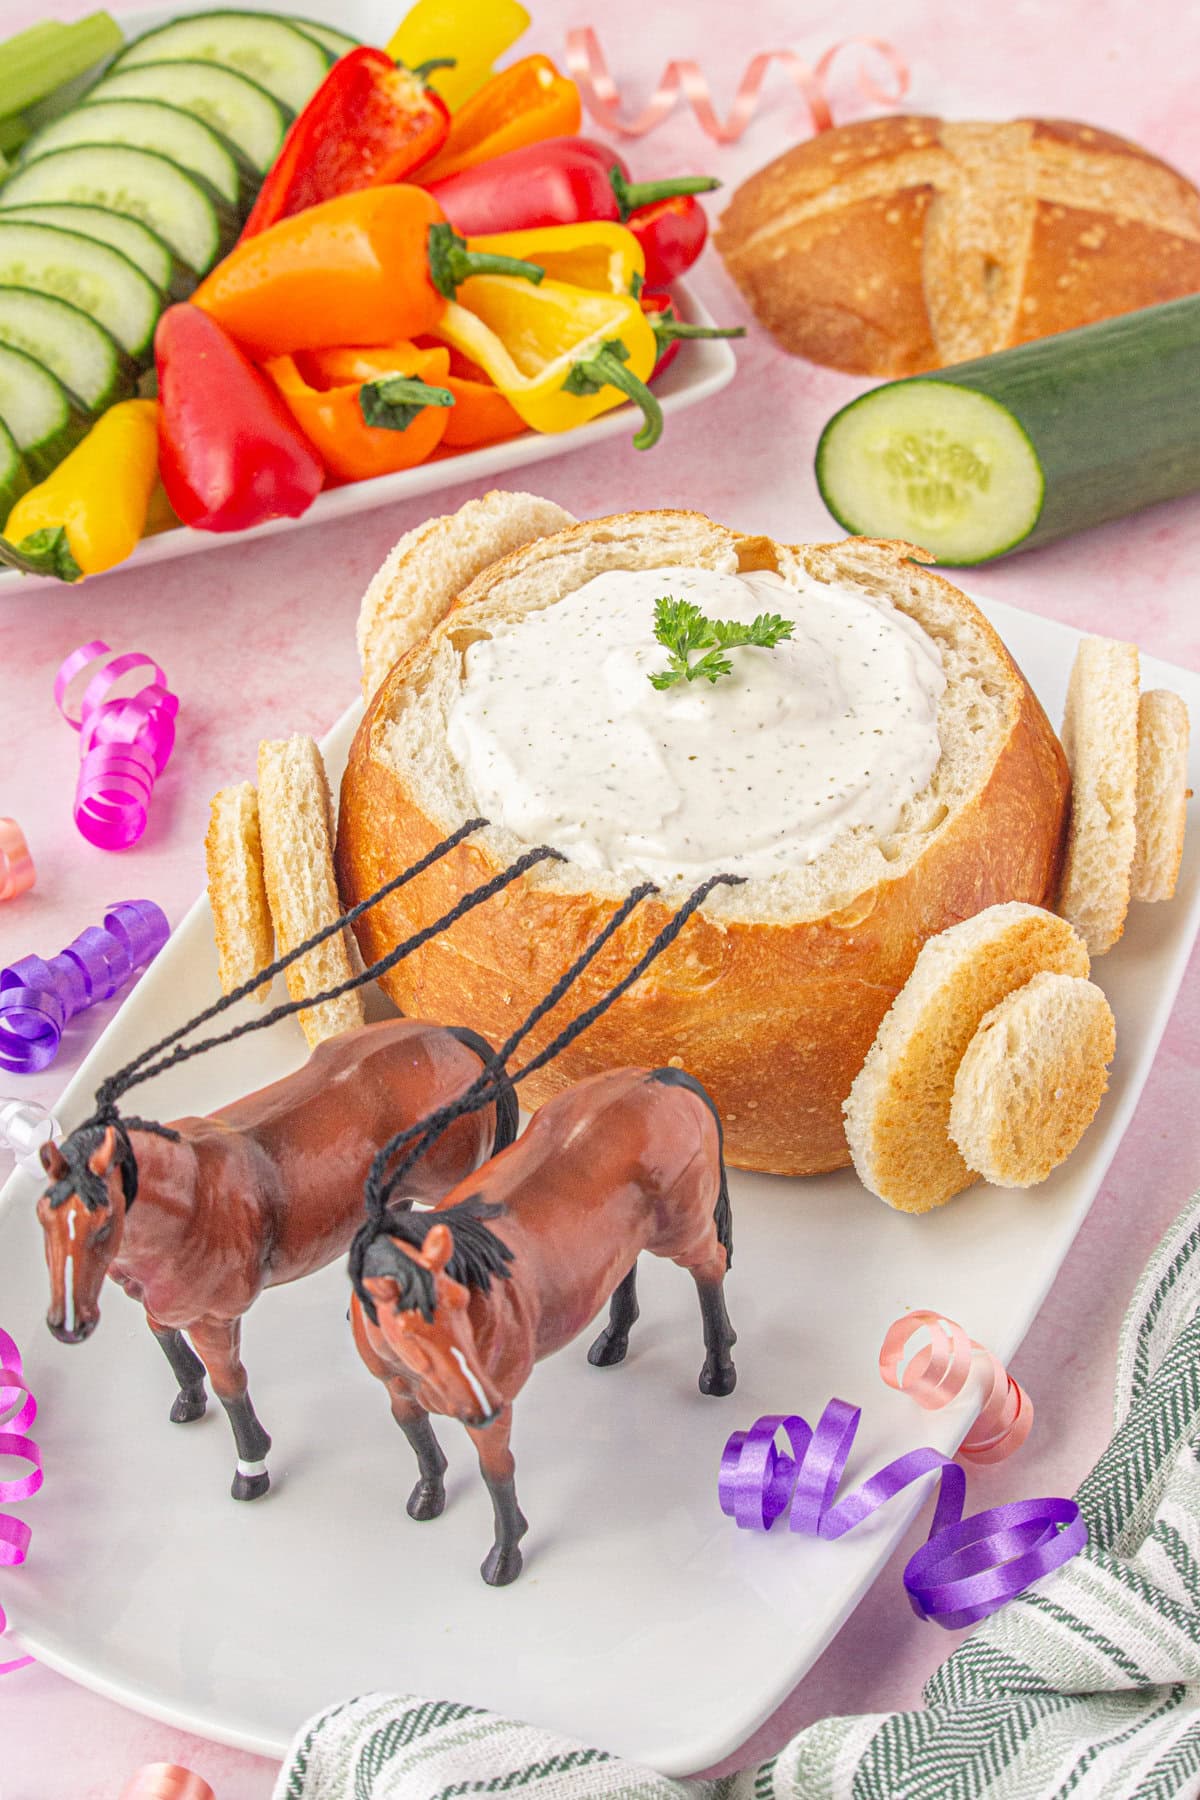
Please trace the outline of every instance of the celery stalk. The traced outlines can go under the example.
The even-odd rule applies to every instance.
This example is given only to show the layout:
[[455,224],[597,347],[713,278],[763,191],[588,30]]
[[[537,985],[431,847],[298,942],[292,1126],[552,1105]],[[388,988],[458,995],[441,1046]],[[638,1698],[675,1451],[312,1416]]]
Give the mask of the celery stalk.
[[5,122],[18,116],[74,80],[118,50],[125,42],[120,28],[106,12],[98,11],[70,24],[45,20],[0,43],[0,104]]

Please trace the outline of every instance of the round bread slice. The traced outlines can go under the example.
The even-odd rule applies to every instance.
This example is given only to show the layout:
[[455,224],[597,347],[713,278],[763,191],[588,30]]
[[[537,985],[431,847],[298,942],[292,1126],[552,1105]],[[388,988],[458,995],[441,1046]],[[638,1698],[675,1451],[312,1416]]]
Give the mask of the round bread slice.
[[1011,993],[983,1018],[963,1057],[955,1077],[949,1122],[950,1135],[969,1168],[997,1186],[1025,1188],[1041,1182],[1072,1153],[1094,1118],[1105,1090],[1116,1043],[1115,1020],[1105,995],[1094,983],[1076,976],[1044,971]]
[[950,1112],[960,1063],[982,1020],[1001,1000],[1044,970],[1085,978],[1090,964],[1083,942],[1066,919],[1025,903],[995,905],[932,938],[924,945],[909,979],[884,1018],[845,1104],[845,1132],[855,1167],[866,1188],[897,1210],[921,1213],[945,1203],[977,1178],[950,1137]]
[[[252,783],[246,782],[219,790],[210,803],[210,821],[205,841],[208,890],[218,957],[219,980],[224,994],[230,993],[270,964],[274,956],[274,933],[264,881],[257,792]],[[270,981],[257,988],[255,998],[264,1005],[271,994]]]
[[[321,751],[312,739],[298,734],[286,740],[261,742],[258,755],[259,806],[264,878],[280,954],[285,954],[340,916],[342,909],[333,867],[333,824],[331,798]],[[330,936],[284,971],[290,998],[299,1000],[349,979],[354,972],[345,932]],[[310,1046],[364,1022],[362,991],[354,990],[296,1015]]]
[[1167,690],[1151,690],[1141,695],[1138,710],[1138,773],[1136,799],[1136,844],[1131,879],[1132,899],[1155,902],[1173,897],[1183,852],[1189,790],[1187,779],[1189,728],[1188,708],[1179,696]]
[[[735,573],[758,569],[853,585],[909,614],[939,644],[947,681],[936,720],[943,754],[928,787],[907,803],[894,833],[849,832],[812,860],[711,893],[677,940],[637,985],[521,1090],[534,1106],[586,1074],[619,1066],[683,1066],[704,1084],[723,1116],[727,1157],[738,1167],[797,1175],[843,1166],[849,1159],[840,1109],[879,1025],[927,937],[999,900],[1048,904],[1057,884],[1068,783],[1062,751],[1036,700],[995,633],[965,595],[914,561],[910,546],[858,541],[792,548],[730,530],[695,513],[662,510],[589,521],[525,545],[479,574],[449,614],[396,664],[377,693],[351,749],[339,814],[338,879],[347,906],[365,897],[481,809],[448,745],[446,721],[462,684],[466,648],[498,623],[553,605],[605,570],[690,567]],[[409,957],[384,979],[388,993],[406,1013],[462,1023],[501,1042],[608,920],[630,886],[622,875],[570,861],[542,864]],[[367,959],[432,921],[530,847],[515,832],[490,825],[363,916],[355,928]],[[532,1055],[570,1019],[595,1002],[638,958],[691,889],[691,880],[668,883],[641,906],[522,1051]]]
[[369,585],[361,605],[357,631],[364,698],[369,701],[394,663],[440,621],[465,587],[489,564],[532,540],[559,531],[575,522],[572,515],[551,501],[525,492],[494,490],[451,513],[431,519],[399,540]]
[[1135,645],[1099,637],[1085,637],[1079,644],[1070,679],[1061,735],[1072,777],[1071,811],[1066,855],[1056,908],[1079,929],[1092,957],[1105,953],[1122,935],[1129,902],[1136,841],[1138,749],[1139,659]]

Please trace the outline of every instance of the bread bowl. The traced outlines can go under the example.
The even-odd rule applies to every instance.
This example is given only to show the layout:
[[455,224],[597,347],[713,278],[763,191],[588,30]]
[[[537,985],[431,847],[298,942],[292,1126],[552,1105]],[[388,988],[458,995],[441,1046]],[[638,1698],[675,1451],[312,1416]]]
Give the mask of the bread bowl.
[[[356,734],[342,786],[337,853],[338,884],[347,906],[367,895],[480,808],[446,736],[474,642],[514,639],[557,622],[546,612],[597,578],[648,570],[723,577],[773,575],[807,604],[868,611],[885,628],[936,645],[946,682],[936,706],[936,768],[884,832],[859,821],[810,858],[713,893],[676,942],[634,990],[521,1091],[533,1105],[587,1072],[625,1064],[684,1066],[707,1086],[723,1115],[728,1158],[739,1167],[797,1175],[840,1167],[849,1160],[840,1109],[882,1018],[929,936],[999,900],[1048,901],[1057,883],[1069,782],[1062,750],[1034,695],[990,626],[966,596],[916,562],[911,546],[858,541],[791,548],[677,510],[587,521],[528,544],[479,574],[440,623],[395,663]],[[585,866],[581,852],[533,871],[391,971],[385,985],[403,1011],[473,1026],[498,1043],[546,991],[640,877],[637,868]],[[360,919],[356,928],[367,960],[429,922],[529,846],[504,823],[491,825]],[[530,1044],[531,1051],[623,974],[692,885],[692,868],[647,900]],[[576,756],[585,756],[578,709],[550,687],[529,718],[556,717]]]

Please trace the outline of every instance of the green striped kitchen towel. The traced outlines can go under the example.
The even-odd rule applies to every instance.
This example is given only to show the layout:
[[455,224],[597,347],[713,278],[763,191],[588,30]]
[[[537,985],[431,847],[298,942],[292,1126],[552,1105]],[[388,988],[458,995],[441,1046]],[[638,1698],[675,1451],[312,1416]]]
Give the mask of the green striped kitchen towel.
[[921,1711],[828,1719],[801,1732],[777,1757],[755,1769],[715,1781],[678,1781],[546,1732],[450,1701],[371,1694],[331,1708],[301,1728],[279,1778],[274,1800],[448,1800],[521,1791],[530,1800],[1055,1800],[1153,1800],[1200,1795],[1200,1198],[1198,1194],[1164,1238],[1138,1285],[1122,1329],[1118,1359],[1113,1439],[1077,1495],[1091,1534],[1085,1551],[977,1627],[929,1681]]

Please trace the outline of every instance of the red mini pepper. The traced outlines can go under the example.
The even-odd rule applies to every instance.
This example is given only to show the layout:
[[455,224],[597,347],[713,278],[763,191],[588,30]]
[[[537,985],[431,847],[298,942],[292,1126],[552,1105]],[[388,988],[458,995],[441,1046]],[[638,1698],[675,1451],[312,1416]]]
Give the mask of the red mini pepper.
[[451,128],[447,105],[425,82],[425,76],[440,62],[412,71],[399,66],[382,50],[362,46],[340,57],[291,126],[245,224],[242,237],[252,237],[280,219],[343,193],[399,181],[439,152]]
[[212,531],[238,531],[280,516],[297,517],[306,510],[322,487],[325,470],[315,450],[297,427],[279,395],[210,315],[187,303],[170,306],[160,318],[154,338],[159,394],[159,469],[172,508],[184,524]]
[[677,355],[681,344],[686,339],[704,339],[742,337],[746,334],[745,326],[725,328],[692,324],[681,319],[678,315],[673,297],[669,293],[644,291],[639,294],[639,301],[652,326],[659,349],[658,357],[651,378],[656,379],[662,375]]
[[611,148],[590,139],[562,137],[530,145],[427,185],[453,226],[468,237],[597,220],[624,221],[639,239],[647,260],[647,279],[657,286],[669,283],[694,262],[704,245],[708,229],[703,209],[692,196],[721,186],[716,177],[688,176],[646,183],[632,183],[627,165]]

